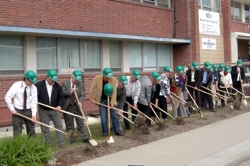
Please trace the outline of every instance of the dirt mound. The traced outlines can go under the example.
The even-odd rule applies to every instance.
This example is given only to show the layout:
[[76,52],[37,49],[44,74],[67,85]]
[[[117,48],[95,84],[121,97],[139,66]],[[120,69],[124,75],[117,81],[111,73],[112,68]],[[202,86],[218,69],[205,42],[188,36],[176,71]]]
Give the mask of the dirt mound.
[[155,121],[155,122],[158,127],[157,129],[158,131],[163,130],[166,128],[166,124],[164,119],[160,118],[160,119]]
[[240,110],[241,108],[240,109],[241,103],[239,99],[236,99],[233,104],[233,108],[236,110]]
[[183,125],[184,123],[184,121],[182,117],[180,116],[179,116],[175,118],[175,124],[178,125]]

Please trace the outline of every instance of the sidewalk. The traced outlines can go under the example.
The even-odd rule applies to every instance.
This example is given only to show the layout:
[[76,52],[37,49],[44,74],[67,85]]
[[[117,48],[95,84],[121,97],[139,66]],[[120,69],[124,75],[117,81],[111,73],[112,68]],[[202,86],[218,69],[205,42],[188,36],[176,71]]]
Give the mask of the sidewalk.
[[150,166],[186,166],[184,165],[193,166],[225,166],[223,165],[233,166],[237,165],[247,160],[250,155],[250,113],[246,113],[241,115],[209,125],[170,137],[144,145],[127,150],[121,151],[117,153],[87,161],[83,163],[78,164],[78,166]]

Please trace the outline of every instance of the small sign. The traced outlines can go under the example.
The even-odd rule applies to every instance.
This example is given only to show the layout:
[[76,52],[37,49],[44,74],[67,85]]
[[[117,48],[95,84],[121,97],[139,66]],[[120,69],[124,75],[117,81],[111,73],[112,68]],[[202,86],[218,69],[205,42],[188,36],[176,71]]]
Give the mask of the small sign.
[[216,39],[206,38],[202,38],[202,49],[207,49],[216,50]]

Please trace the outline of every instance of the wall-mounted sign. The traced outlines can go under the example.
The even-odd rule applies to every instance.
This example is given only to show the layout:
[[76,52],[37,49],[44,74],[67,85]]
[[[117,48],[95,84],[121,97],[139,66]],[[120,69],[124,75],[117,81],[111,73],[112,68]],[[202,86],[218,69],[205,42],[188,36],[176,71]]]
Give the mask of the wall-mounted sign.
[[202,49],[209,49],[216,50],[216,39],[204,38],[202,38]]
[[220,18],[219,13],[211,12],[203,10],[199,10],[199,32],[200,34],[213,35],[219,36],[220,34]]

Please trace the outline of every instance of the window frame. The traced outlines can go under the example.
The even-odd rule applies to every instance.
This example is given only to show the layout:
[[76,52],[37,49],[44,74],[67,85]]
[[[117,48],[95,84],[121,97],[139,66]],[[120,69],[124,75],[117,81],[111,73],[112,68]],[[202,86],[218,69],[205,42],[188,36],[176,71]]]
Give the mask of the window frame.
[[171,0],[167,0],[167,3],[162,3],[157,1],[159,0],[131,0],[129,1],[137,2],[145,4],[152,5],[160,7],[171,8]]
[[[246,4],[244,4],[244,10],[245,21],[246,23],[250,23],[250,5]],[[249,13],[248,18],[249,16],[248,21],[246,18],[245,11],[247,11],[245,8],[247,7],[245,6],[248,6],[248,10]]]
[[209,0],[211,5],[209,6],[211,7],[204,6],[203,4],[204,0],[198,0],[198,8],[202,10],[211,11],[212,12],[221,13],[221,0],[219,0],[220,4],[219,2],[220,5],[220,8],[217,7],[217,0]]
[[[110,64],[110,68],[113,70],[111,71],[117,72],[121,72],[122,70],[122,65],[123,67],[122,62],[123,62],[122,58],[123,60],[122,47],[122,42],[121,41],[109,40],[109,56],[110,60],[109,58]],[[111,53],[110,44],[114,44],[112,43],[119,44],[119,50],[120,60],[119,65],[120,63],[119,67],[111,67],[111,63],[112,65],[111,58]]]
[[[242,21],[242,14],[241,11],[242,13],[241,8],[241,3],[236,1],[231,1],[231,19],[235,21]],[[235,6],[235,2],[237,5],[238,3],[240,7],[239,8],[239,19],[235,18],[235,13],[234,12]],[[233,11],[233,15],[232,14]],[[232,5],[233,3],[233,6]],[[233,10],[232,9],[233,7]]]

